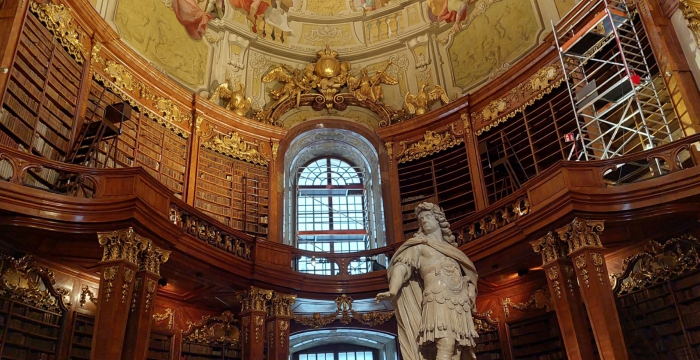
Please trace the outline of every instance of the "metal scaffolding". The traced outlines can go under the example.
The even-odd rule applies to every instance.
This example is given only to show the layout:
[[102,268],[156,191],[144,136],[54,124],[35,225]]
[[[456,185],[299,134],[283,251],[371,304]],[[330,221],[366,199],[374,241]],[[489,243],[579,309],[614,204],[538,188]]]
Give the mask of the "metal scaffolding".
[[645,52],[646,34],[634,25],[635,10],[631,10],[624,1],[603,0],[578,8],[578,12],[570,14],[557,24],[552,24],[554,35],[578,127],[578,133],[568,134],[567,139],[572,145],[568,156],[569,160],[586,160],[605,159],[651,148],[676,140],[680,135],[679,127],[663,81],[653,62],[651,68]]

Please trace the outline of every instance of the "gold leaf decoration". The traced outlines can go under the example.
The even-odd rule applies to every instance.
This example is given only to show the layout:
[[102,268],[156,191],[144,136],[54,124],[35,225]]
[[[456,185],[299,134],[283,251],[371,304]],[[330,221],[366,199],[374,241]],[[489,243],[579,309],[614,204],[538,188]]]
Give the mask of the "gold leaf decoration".
[[238,133],[239,132],[232,132],[227,135],[219,134],[206,142],[202,143],[202,146],[206,148],[244,161],[262,165],[267,165],[270,160],[267,156],[251,146],[251,144],[242,139]]
[[62,297],[68,294],[67,290],[54,287],[55,283],[55,278],[54,273],[47,268],[36,266],[34,261],[31,256],[27,256],[17,259],[7,255],[0,254],[0,295],[27,304],[50,311],[61,313],[67,309]]
[[188,321],[188,329],[182,332],[184,341],[209,344],[224,345],[231,345],[236,346],[240,345],[240,329],[233,324],[238,322],[235,318],[233,313],[227,310],[223,312],[221,316],[204,316],[199,322],[195,323]]
[[37,15],[38,18],[54,36],[57,40],[80,65],[84,62],[86,51],[80,39],[80,35],[85,33],[73,23],[73,19],[70,9],[61,4],[54,4],[50,2],[40,3],[32,1],[30,5],[30,10]]
[[463,143],[463,137],[457,137],[448,130],[444,133],[440,134],[428,129],[423,136],[423,140],[413,143],[407,148],[407,141],[401,141],[400,143],[402,150],[399,156],[398,164],[408,162],[425,157],[450,148]]
[[354,320],[366,326],[373,327],[382,324],[391,319],[394,315],[394,311],[371,311],[364,313],[359,313],[352,308],[353,298],[343,293],[334,300],[337,306],[336,311],[328,314],[314,313],[310,316],[294,315],[294,320],[299,324],[312,327],[316,329],[327,325],[337,320],[342,324],[347,325]]
[[166,308],[164,313],[163,314],[155,313],[152,315],[154,321],[157,322],[163,321],[167,319],[168,323],[167,328],[171,330],[174,328],[174,314],[172,309],[170,308]]
[[513,302],[510,298],[505,298],[501,301],[504,311],[505,316],[508,317],[510,316],[510,308],[519,310],[524,311],[531,309],[543,309],[547,312],[551,311],[552,307],[551,299],[549,290],[546,286],[544,289],[540,289],[536,290],[526,302],[518,303]]
[[472,314],[475,328],[479,334],[486,332],[498,331],[498,326],[499,320],[492,318],[493,313],[492,309],[480,314],[476,309],[472,309]]

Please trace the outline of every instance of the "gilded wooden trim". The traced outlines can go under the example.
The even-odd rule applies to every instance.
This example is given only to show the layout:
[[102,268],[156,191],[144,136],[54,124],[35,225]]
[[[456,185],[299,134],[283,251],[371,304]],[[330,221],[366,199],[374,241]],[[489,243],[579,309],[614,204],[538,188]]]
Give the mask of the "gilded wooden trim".
[[373,327],[382,324],[391,319],[394,315],[394,311],[372,311],[364,313],[359,313],[352,308],[353,298],[343,293],[334,300],[337,306],[336,311],[328,314],[314,313],[310,316],[294,315],[294,321],[302,325],[309,326],[317,329],[338,320],[341,324],[348,325],[354,320],[366,326]]
[[398,162],[399,164],[419,159],[445,150],[451,148],[464,142],[464,138],[455,136],[451,128],[443,133],[437,133],[431,130],[427,130],[423,136],[422,140],[412,143],[408,146],[409,141],[404,140],[399,143],[402,148],[401,152],[398,155]]
[[153,313],[152,317],[155,322],[159,322],[163,321],[167,319],[168,320],[167,324],[167,328],[171,330],[174,328],[174,314],[172,309],[170,308],[166,308],[164,313],[163,314],[157,313]]
[[0,254],[0,295],[7,298],[50,311],[61,313],[67,309],[63,297],[69,293],[68,290],[55,287],[55,275],[48,268],[37,266],[31,256],[26,256],[19,258],[15,258],[4,254]]
[[543,289],[539,289],[534,292],[526,302],[516,303],[509,298],[502,299],[501,303],[503,307],[504,311],[505,317],[510,317],[510,308],[519,310],[524,311],[531,309],[543,309],[547,312],[551,311],[552,307],[551,298],[550,293],[548,287]]
[[32,0],[30,4],[30,9],[54,36],[55,38],[79,64],[83,63],[87,52],[80,39],[81,35],[86,35],[73,21],[70,8],[66,7],[62,4],[55,4],[51,2],[40,3]]
[[252,147],[251,144],[242,139],[238,133],[234,131],[229,133],[228,135],[218,134],[208,141],[201,144],[201,146],[231,157],[256,164],[267,165],[270,161],[269,157],[265,154]]
[[233,313],[227,310],[223,312],[221,316],[204,316],[200,321],[196,322],[187,321],[188,326],[187,330],[181,330],[183,335],[183,341],[189,341],[199,343],[226,345],[231,345],[236,346],[240,345],[240,329],[234,325],[238,322],[235,318]]

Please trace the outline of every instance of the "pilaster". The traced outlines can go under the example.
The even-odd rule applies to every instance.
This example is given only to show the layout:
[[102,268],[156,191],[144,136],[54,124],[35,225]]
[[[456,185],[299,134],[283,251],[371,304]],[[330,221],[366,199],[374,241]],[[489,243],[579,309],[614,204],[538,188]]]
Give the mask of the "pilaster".
[[267,312],[267,302],[272,298],[272,291],[261,289],[254,286],[249,289],[237,293],[237,297],[241,304],[241,317],[242,333],[241,337],[242,359],[262,359],[264,353],[265,331],[265,320]]
[[627,352],[613,293],[609,280],[608,272],[604,257],[602,253],[603,248],[600,237],[604,227],[603,221],[587,220],[576,218],[569,224],[555,231],[560,240],[568,246],[568,256],[572,260],[574,269],[594,334],[601,359],[627,359]]
[[289,349],[290,322],[292,317],[291,305],[295,302],[296,295],[278,294],[280,293],[273,293],[268,311],[267,326],[267,334],[268,338],[267,345],[267,360],[289,360]]
[[139,257],[139,268],[136,274],[134,289],[127,321],[126,334],[123,349],[122,359],[127,360],[145,360],[147,357],[152,322],[153,306],[156,297],[158,282],[160,278],[160,266],[168,260],[170,255],[170,251],[159,248],[149,242],[144,250]]
[[93,335],[91,357],[93,359],[121,359],[128,317],[139,259],[139,254],[150,244],[150,240],[145,239],[135,234],[132,228],[105,233],[98,233],[98,240],[103,249],[103,255],[102,260],[99,264],[100,274],[100,284],[97,310]]
[[552,303],[557,315],[557,319],[561,330],[568,359],[581,359],[585,360],[594,359],[593,351],[591,346],[592,342],[586,320],[586,314],[580,292],[575,280],[573,265],[567,254],[567,245],[558,241],[555,234],[550,232],[543,237],[531,243],[534,251],[541,254],[543,265],[552,299]]

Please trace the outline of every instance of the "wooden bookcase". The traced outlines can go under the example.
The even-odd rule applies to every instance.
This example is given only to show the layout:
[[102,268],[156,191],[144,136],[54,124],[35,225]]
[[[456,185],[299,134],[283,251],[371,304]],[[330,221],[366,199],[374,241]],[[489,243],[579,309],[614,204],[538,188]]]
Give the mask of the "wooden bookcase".
[[228,345],[206,344],[190,342],[182,342],[181,358],[188,360],[207,360],[211,359],[232,360],[237,360],[241,359],[241,351],[239,347],[235,347]]
[[433,202],[438,204],[444,209],[448,222],[453,222],[461,219],[475,211],[475,206],[465,146],[462,144],[434,155],[398,165],[398,171],[402,210],[403,228],[406,238],[410,238],[418,228],[418,224],[414,212],[415,207],[422,202]]
[[478,360],[503,359],[502,345],[499,332],[498,322],[491,319],[489,310],[489,313],[483,314],[472,313],[476,329],[479,336],[476,340],[475,354]]
[[197,174],[195,206],[222,223],[255,236],[263,237],[267,235],[269,186],[268,179],[268,167],[259,165],[251,164],[202,147],[199,151],[198,170]]
[[568,93],[564,87],[559,87],[502,125],[482,134],[479,138],[478,147],[487,195],[490,204],[494,203],[517,190],[527,181],[559,161],[567,159],[573,148],[573,144],[564,142],[564,135],[578,131],[575,116]]
[[171,355],[172,343],[172,335],[153,332],[151,332],[150,336],[150,340],[148,350],[147,359],[152,360],[170,360]]
[[42,359],[51,360],[57,358],[60,344],[60,334],[62,314],[46,310],[15,301],[2,298],[0,302],[0,316],[3,325],[2,336],[2,349],[1,353],[3,359]]
[[549,313],[540,316],[507,324],[508,331],[513,359],[531,360],[558,360],[567,358],[556,317],[555,313]]
[[68,352],[69,359],[76,360],[84,359],[89,360],[90,358],[91,347],[93,334],[95,316],[76,312],[73,321],[71,331],[71,335]]
[[69,149],[76,116],[76,104],[83,67],[75,62],[32,13],[28,11],[10,74],[10,78],[0,114],[0,144],[26,150],[53,160],[64,160]]

